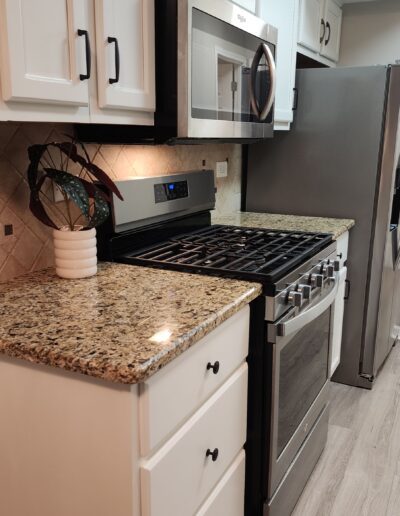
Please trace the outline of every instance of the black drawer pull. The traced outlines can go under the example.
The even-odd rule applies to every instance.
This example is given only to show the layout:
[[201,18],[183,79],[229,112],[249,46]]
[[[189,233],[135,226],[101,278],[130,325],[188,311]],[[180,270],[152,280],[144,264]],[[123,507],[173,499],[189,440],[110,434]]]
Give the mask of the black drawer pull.
[[89,34],[87,30],[78,29],[77,34],[78,32],[78,36],[84,36],[85,38],[85,42],[86,64],[86,74],[80,74],[80,80],[82,81],[87,80],[90,78],[91,74],[91,48],[90,43]]
[[219,361],[217,361],[213,364],[210,363],[210,361],[207,365],[207,370],[213,369],[212,370],[215,375],[218,374],[220,368],[220,364]]
[[209,449],[207,449],[206,456],[207,457],[211,456],[213,462],[215,462],[218,458],[219,452],[218,448],[216,448],[212,451]]

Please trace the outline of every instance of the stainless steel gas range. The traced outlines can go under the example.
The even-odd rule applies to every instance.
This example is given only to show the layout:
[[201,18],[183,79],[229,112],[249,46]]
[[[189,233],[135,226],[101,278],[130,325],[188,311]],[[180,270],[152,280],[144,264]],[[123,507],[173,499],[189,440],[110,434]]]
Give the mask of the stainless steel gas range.
[[328,401],[329,367],[333,306],[339,282],[340,264],[336,259],[336,245],[330,234],[309,233],[229,226],[211,225],[210,211],[215,205],[214,175],[212,171],[199,171],[164,177],[143,178],[118,182],[118,186],[124,197],[124,203],[114,198],[111,218],[98,232],[100,258],[131,264],[172,269],[180,271],[257,281],[263,285],[263,295],[252,303],[249,358],[248,428],[246,446],[246,505],[243,512],[248,516],[285,516],[290,514],[325,445],[328,425]]

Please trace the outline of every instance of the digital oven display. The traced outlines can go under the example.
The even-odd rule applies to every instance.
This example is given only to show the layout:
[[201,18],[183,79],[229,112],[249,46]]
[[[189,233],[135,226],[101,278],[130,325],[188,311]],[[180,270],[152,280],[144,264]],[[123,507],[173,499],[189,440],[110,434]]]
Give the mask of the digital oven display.
[[155,203],[159,203],[188,197],[188,186],[187,181],[179,181],[177,182],[172,182],[157,184],[154,185]]

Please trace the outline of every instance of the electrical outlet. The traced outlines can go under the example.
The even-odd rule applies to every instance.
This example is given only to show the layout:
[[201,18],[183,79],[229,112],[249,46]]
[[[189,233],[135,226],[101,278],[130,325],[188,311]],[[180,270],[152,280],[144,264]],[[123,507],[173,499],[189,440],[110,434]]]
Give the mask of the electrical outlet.
[[5,224],[4,227],[4,236],[12,236],[13,234],[13,225],[11,224]]
[[216,162],[216,174],[217,178],[223,178],[228,176],[228,160],[226,160],[222,162]]

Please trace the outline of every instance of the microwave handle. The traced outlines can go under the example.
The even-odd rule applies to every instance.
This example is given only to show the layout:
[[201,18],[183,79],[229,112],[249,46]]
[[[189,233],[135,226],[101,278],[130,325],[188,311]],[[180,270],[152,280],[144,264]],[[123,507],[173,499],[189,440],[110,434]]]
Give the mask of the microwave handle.
[[[273,55],[270,49],[266,43],[261,43],[258,48],[253,59],[251,68],[250,85],[250,96],[251,106],[254,114],[262,121],[266,119],[272,108],[275,99],[276,85],[276,68]],[[255,93],[257,70],[260,60],[263,55],[265,56],[270,72],[270,91],[265,105],[261,112],[256,96],[256,91]]]
[[338,292],[338,288],[343,275],[346,274],[347,269],[343,267],[336,277],[331,280],[334,284],[325,297],[314,306],[286,322],[277,324],[277,336],[284,337],[296,332],[321,315],[334,302]]

